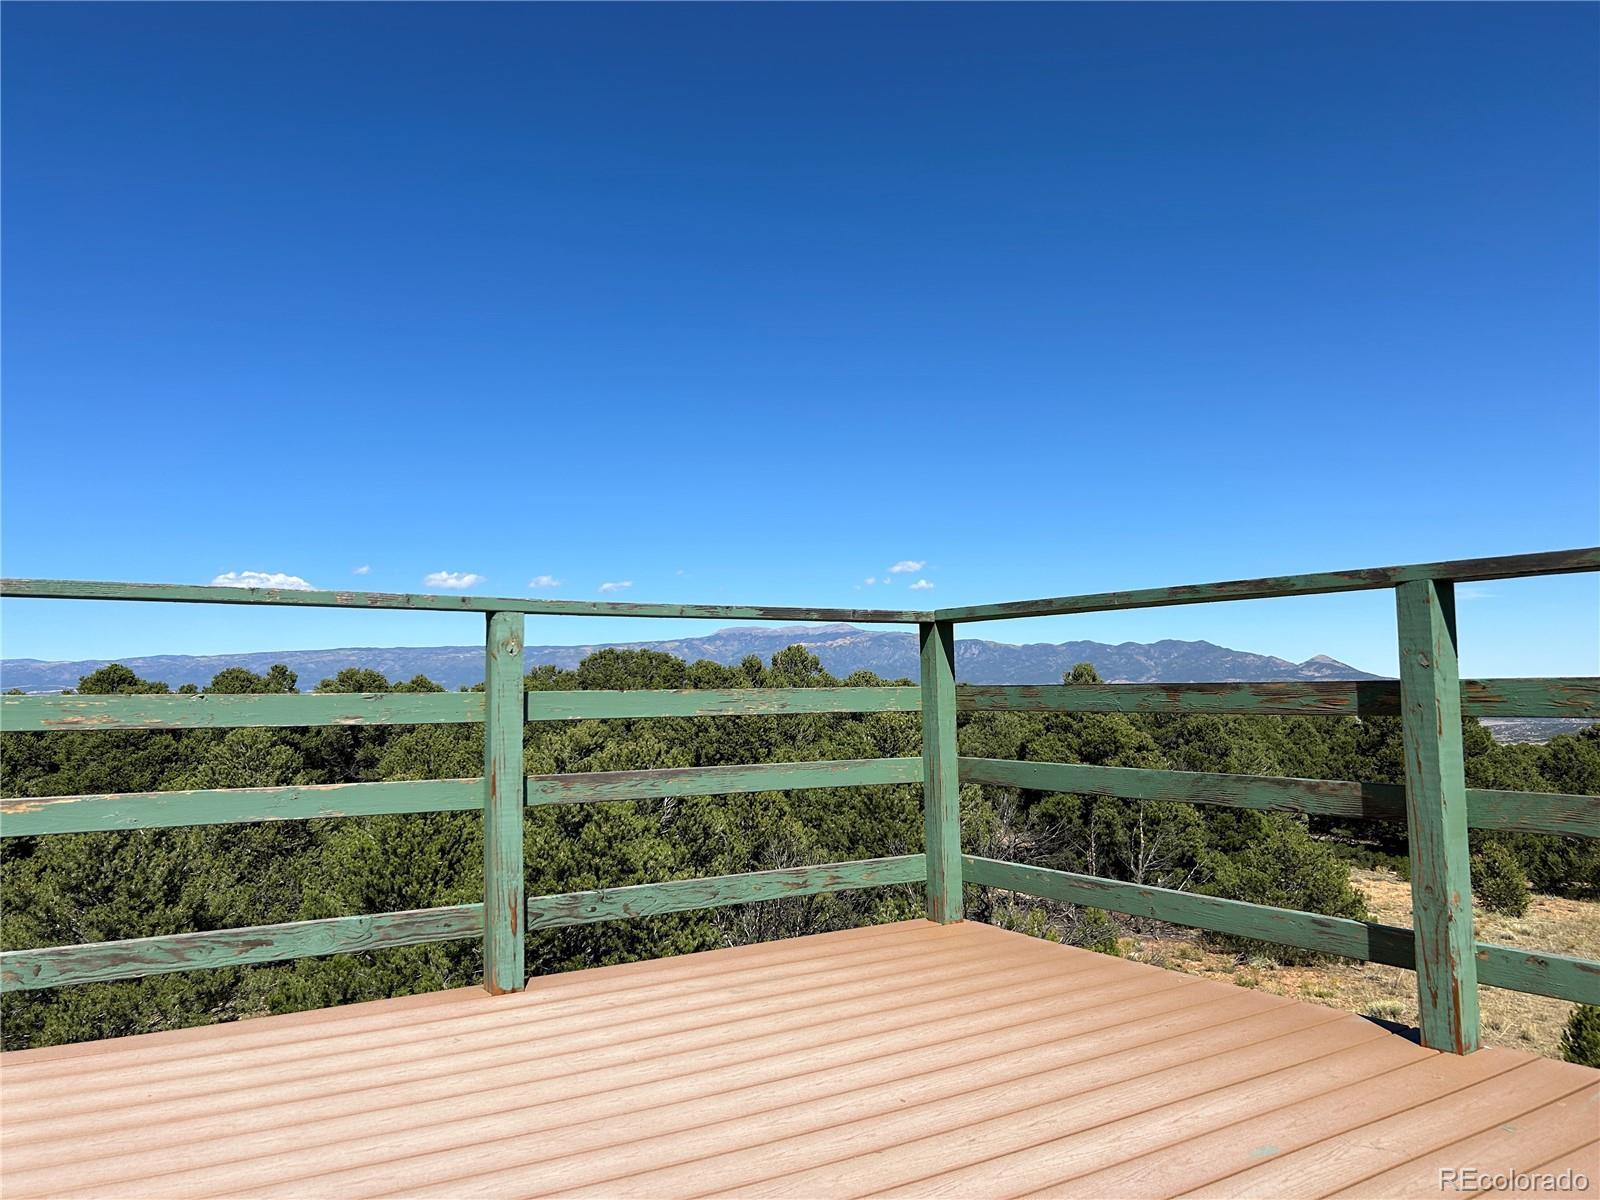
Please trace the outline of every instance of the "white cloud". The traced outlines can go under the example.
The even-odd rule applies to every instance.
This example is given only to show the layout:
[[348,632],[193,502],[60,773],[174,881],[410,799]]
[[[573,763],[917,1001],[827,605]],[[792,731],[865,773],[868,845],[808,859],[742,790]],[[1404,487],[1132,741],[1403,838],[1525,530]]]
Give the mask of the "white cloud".
[[926,579],[919,579],[910,585],[910,590],[932,590],[934,586],[931,582]]
[[370,574],[371,570],[371,565],[360,565],[353,569],[352,573],[359,576],[364,576]]
[[867,585],[875,585],[878,581],[875,576],[869,576],[863,581]]
[[633,587],[633,581],[629,580],[622,581],[611,581],[603,582],[599,587],[599,592],[604,593],[616,592]]
[[528,582],[529,589],[542,589],[557,588],[561,586],[561,580],[547,574],[540,574]]
[[248,588],[272,588],[288,590],[313,590],[313,586],[301,577],[278,572],[241,571],[218,574],[211,582],[213,586]]
[[1459,586],[1456,590],[1456,599],[1468,601],[1491,598],[1496,594],[1490,589],[1483,586]]
[[436,571],[429,574],[423,580],[424,586],[434,588],[465,589],[486,582],[486,577],[476,573],[464,572]]
[[924,561],[908,560],[902,560],[887,568],[890,574],[910,573],[920,571],[926,565]]

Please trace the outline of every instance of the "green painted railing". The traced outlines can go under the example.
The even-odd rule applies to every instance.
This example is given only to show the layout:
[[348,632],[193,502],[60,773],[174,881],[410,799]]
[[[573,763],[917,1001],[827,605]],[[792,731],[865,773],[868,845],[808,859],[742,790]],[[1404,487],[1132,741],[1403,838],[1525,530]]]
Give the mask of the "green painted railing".
[[[478,778],[0,800],[0,837],[393,813],[481,810],[485,823],[485,893],[481,904],[0,953],[0,990],[35,988],[460,938],[483,939],[486,989],[496,993],[522,988],[525,930],[891,884],[924,883],[930,919],[961,920],[963,885],[986,886],[1417,970],[1424,1044],[1464,1054],[1478,1046],[1478,983],[1600,1004],[1600,963],[1477,942],[1473,936],[1467,828],[1600,837],[1600,798],[1466,788],[1459,716],[1600,717],[1600,678],[1459,680],[1453,587],[1458,582],[1600,570],[1600,547],[1560,552],[1056,598],[931,611],[638,604],[41,580],[0,580],[0,595],[14,597],[483,612],[486,619],[484,692],[448,694],[0,696],[0,729],[16,732],[483,722],[485,772]],[[1407,822],[1413,886],[1412,930],[962,855],[958,790],[962,783]],[[1399,681],[1053,686],[957,686],[954,671],[955,626],[961,622],[1378,589],[1395,590],[1401,673]],[[521,814],[527,806],[921,782],[925,854],[525,898]],[[906,623],[919,627],[921,685],[915,687],[526,693],[522,662],[524,617],[529,614]],[[963,758],[955,744],[958,712],[1008,711],[1400,716],[1405,742],[1405,786]],[[919,757],[523,776],[522,743],[525,721],[885,711],[922,713],[924,753]]]

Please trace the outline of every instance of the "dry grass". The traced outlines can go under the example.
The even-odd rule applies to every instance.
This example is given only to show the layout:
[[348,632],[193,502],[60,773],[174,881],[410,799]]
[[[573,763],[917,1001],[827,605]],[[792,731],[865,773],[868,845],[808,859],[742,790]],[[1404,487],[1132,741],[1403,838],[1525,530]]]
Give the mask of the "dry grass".
[[[1413,972],[1379,965],[1336,961],[1310,966],[1282,966],[1260,957],[1249,959],[1202,945],[1199,934],[1173,930],[1160,936],[1139,936],[1122,939],[1125,954],[1131,959],[1414,1026],[1418,1020]],[[1519,919],[1476,911],[1478,939],[1600,960],[1600,903],[1535,896],[1527,914]],[[1488,987],[1479,989],[1483,1043],[1559,1057],[1559,1042],[1573,1003]],[[1390,872],[1356,869],[1351,880],[1366,897],[1372,919],[1387,925],[1411,925],[1410,886]]]

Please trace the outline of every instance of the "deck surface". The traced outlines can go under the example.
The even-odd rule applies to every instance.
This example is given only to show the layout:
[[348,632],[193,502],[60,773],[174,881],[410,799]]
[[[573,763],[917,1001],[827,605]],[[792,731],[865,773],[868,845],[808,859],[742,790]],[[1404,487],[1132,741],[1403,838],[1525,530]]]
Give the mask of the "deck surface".
[[1497,1049],[1460,1058],[1432,1053],[1351,1014],[1051,944],[977,924],[911,922],[535,979],[525,994],[491,997],[474,989],[0,1056],[0,1193],[8,1200],[34,1196],[516,1197],[554,1194],[604,1197],[751,1196],[1419,1196],[1440,1197],[1441,1168],[1500,1172],[1575,1167],[1600,1189],[1600,1072]]

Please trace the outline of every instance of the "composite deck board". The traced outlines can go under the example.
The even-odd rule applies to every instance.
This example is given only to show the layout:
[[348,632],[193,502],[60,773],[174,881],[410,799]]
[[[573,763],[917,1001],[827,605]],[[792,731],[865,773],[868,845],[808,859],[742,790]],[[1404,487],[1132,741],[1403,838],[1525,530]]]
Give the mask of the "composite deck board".
[[[679,1028],[694,1034],[756,1016],[774,1020],[800,1021],[806,1014],[794,1001],[814,998],[817,1004],[839,1004],[857,993],[953,985],[970,977],[993,986],[987,963],[963,957],[962,947],[923,942],[916,946],[766,969],[756,978],[692,980],[676,986],[659,986],[636,996],[628,991],[602,1002],[582,997],[552,1000],[536,1010],[524,1007],[513,1013],[476,1008],[466,1013],[445,1011],[428,1018],[364,1030],[358,1043],[347,1034],[304,1036],[295,1041],[295,1061],[286,1065],[281,1043],[211,1050],[203,1055],[144,1060],[134,1082],[145,1101],[158,1098],[157,1080],[173,1094],[192,1095],[201,1089],[202,1077],[217,1076],[230,1088],[257,1087],[281,1077],[302,1078],[313,1072],[345,1074],[372,1061],[390,1066],[411,1057],[430,1057],[440,1039],[459,1040],[470,1035],[472,1052],[503,1045],[526,1051],[536,1040],[542,1049],[569,1055],[600,1045],[617,1045],[647,1031],[655,1038]],[[58,1096],[71,1112],[85,1111],[76,1071],[59,1077],[36,1075],[30,1083],[30,1109],[41,1115]],[[95,1107],[119,1108],[120,1098],[104,1090],[95,1097]],[[564,1018],[556,1031],[546,1031],[547,1023]],[[1039,970],[1038,963],[1023,963],[1021,968]],[[626,1027],[627,1038],[618,1036],[618,1025]],[[871,966],[872,975],[864,976],[860,967]]]
[[[252,1131],[252,1148],[260,1153],[291,1150],[302,1156],[311,1141],[324,1146],[340,1165],[347,1165],[357,1152],[352,1146],[340,1151],[343,1137],[372,1132],[366,1113],[405,1104],[404,1114],[386,1116],[385,1131],[461,1118],[468,1109],[477,1119],[503,1126],[506,1120],[555,1113],[567,1120],[632,1111],[658,1091],[671,1095],[680,1088],[671,1059],[632,1087],[602,1086],[616,1081],[605,1071],[594,1081],[601,1085],[597,1097],[587,1098],[581,1086],[588,1081],[578,1074],[538,1113],[538,1097],[529,1097],[529,1087],[539,1080],[524,1062],[513,1062],[493,1072],[441,1077],[427,1086],[368,1090],[360,1107],[348,1103],[349,1093],[338,1093],[301,1104],[260,1107],[190,1120],[181,1131],[186,1138],[228,1136]],[[747,1041],[744,1049],[757,1060],[695,1073],[702,1090],[793,1074],[797,1067],[845,1062],[864,1049],[882,1051],[894,1038],[903,1044],[920,1044],[942,1035],[945,1028],[935,1023],[945,997],[907,1008],[903,1017],[875,1022],[883,1032],[831,1042],[824,1009],[817,1034],[807,1037],[786,1033]],[[1074,998],[1107,1003],[1124,1003],[1128,987],[1085,989]],[[120,1133],[103,1137],[115,1150],[137,1147],[143,1138],[138,1127],[126,1127]],[[1061,1006],[1058,994],[1029,1002],[1034,1009]],[[979,1013],[963,1025],[996,1027],[994,1021],[983,1022]],[[1011,1004],[1003,1017],[1014,1017],[1023,1007]],[[441,1127],[429,1135],[462,1133]],[[277,1138],[263,1135],[269,1127],[279,1132]],[[357,1108],[355,1122],[345,1115]],[[169,1152],[164,1161],[176,1166]]]
[[1460,1058],[1431,1052],[1350,1014],[1039,941],[972,922],[941,925],[917,921],[532,979],[526,992],[491,997],[476,988],[0,1056],[0,1192],[7,1196],[187,1197],[546,1196],[1162,1196],[1439,1195],[1439,1169],[1460,1166],[1501,1173],[1574,1167],[1600,1179],[1600,1073],[1498,1049]]
[[[1454,1081],[1448,1064],[1436,1059],[1410,1063],[1382,1075],[1380,1087],[1364,1079],[1089,1174],[1040,1190],[1051,1195],[1068,1186],[1108,1197],[1149,1194],[1180,1195],[1214,1184],[1221,1194],[1322,1195],[1342,1182],[1339,1166],[1325,1151],[1339,1144],[1332,1135],[1376,1125],[1383,1142],[1400,1145],[1402,1157],[1432,1148],[1433,1142],[1423,1142],[1408,1119],[1434,1105],[1438,1090]],[[1490,1052],[1476,1056],[1470,1067],[1480,1081],[1457,1093],[1492,1108],[1505,1107],[1518,1114],[1543,1096],[1544,1080],[1535,1080],[1531,1095],[1510,1067],[1524,1065],[1521,1060]],[[1248,1187],[1235,1176],[1258,1164],[1264,1155],[1271,1155],[1275,1166],[1298,1160],[1264,1193],[1259,1181]],[[1381,1163],[1370,1151],[1377,1148],[1367,1141],[1350,1164],[1357,1179]]]
[[[442,1018],[504,1011],[480,1004],[481,989],[470,987],[258,1019],[36,1050],[12,1051],[0,1058],[8,1079],[26,1078],[36,1063],[42,1075],[57,1077],[74,1059],[86,1059],[85,1069],[100,1071],[109,1063],[167,1060],[251,1045],[295,1043],[310,1037],[336,1037],[373,1028],[407,1027],[430,1017],[406,1011],[422,1008],[452,1010],[435,1014]],[[706,963],[701,956],[672,957],[556,975],[538,981],[546,1012],[553,1000],[598,995],[610,1001],[644,988],[687,978],[693,987],[715,987],[721,974],[762,965],[764,979],[777,977],[768,968],[781,963],[799,963],[811,969],[837,955],[865,948],[869,940],[902,930],[905,926],[887,925],[830,933],[814,938],[769,942],[740,948],[739,962]],[[943,931],[930,926],[917,929],[925,937],[936,937]],[[901,937],[899,947],[917,953],[910,938]]]
[[[1583,1174],[1589,1182],[1589,1191],[1594,1187],[1594,1163],[1600,1156],[1600,1140],[1594,1140],[1574,1151],[1541,1163],[1534,1169],[1534,1173],[1560,1176],[1569,1171],[1575,1174]],[[1508,1183],[1506,1187],[1494,1189],[1490,1194],[1497,1200],[1531,1200],[1535,1197],[1549,1197],[1554,1193],[1547,1184],[1533,1184],[1529,1186],[1519,1183]]]
[[1458,1137],[1431,1152],[1419,1154],[1399,1166],[1367,1176],[1334,1194],[1346,1200],[1418,1193],[1439,1183],[1442,1171],[1472,1169],[1487,1177],[1506,1175],[1516,1168],[1526,1170],[1529,1158],[1557,1150],[1564,1156],[1593,1143],[1600,1128],[1600,1096],[1591,1089],[1581,1090],[1530,1112],[1522,1121],[1500,1123],[1480,1132]]

